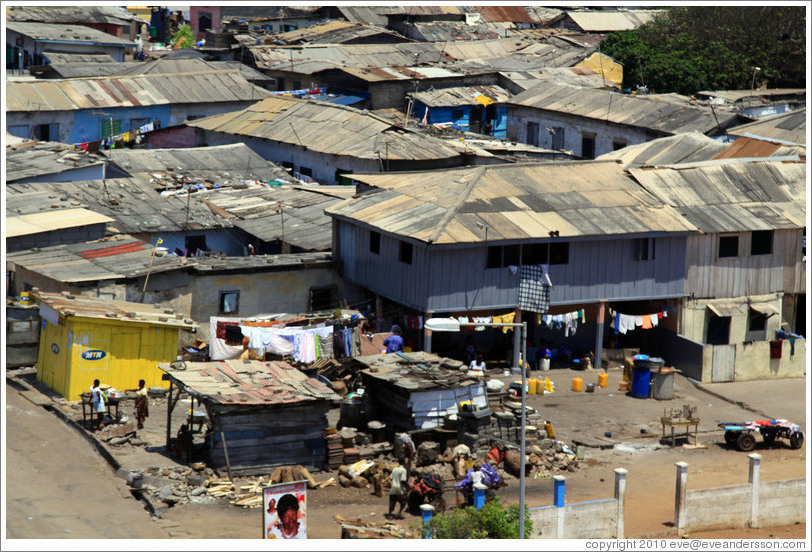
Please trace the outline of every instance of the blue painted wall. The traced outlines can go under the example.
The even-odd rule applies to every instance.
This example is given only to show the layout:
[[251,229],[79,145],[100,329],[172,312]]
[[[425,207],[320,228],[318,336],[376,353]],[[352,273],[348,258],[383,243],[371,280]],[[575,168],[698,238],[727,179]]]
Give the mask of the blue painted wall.
[[[428,124],[447,123],[458,125],[462,130],[469,131],[470,112],[472,106],[467,105],[452,107],[437,107],[429,108],[428,119]],[[502,106],[496,106],[494,110],[496,119],[493,122],[492,135],[497,138],[506,138],[507,124],[507,108]],[[423,115],[425,113],[426,107],[422,102],[416,101],[414,109],[414,117],[422,121]],[[460,109],[462,113],[461,117],[453,118],[453,112]],[[482,122],[484,125],[485,120],[484,115],[485,111],[483,108],[483,117]]]
[[[159,119],[163,126],[169,126],[172,107],[169,105],[155,105],[153,106],[110,108],[95,110],[76,110],[74,123],[66,139],[62,139],[68,143],[79,143],[95,141],[103,138],[101,120],[112,118],[116,120],[121,120],[121,133],[136,129],[131,128],[131,120],[136,119],[146,119],[150,120]],[[101,112],[109,114],[101,116]]]
[[[229,256],[242,256],[246,254],[246,248],[248,244],[248,240],[239,229],[217,229],[215,230],[205,230],[182,232],[166,232],[153,234],[148,241],[154,246],[166,248],[170,253],[177,249],[184,250],[186,246],[185,236],[204,236],[208,250],[213,251],[222,251]],[[156,244],[159,238],[164,241],[160,244]]]

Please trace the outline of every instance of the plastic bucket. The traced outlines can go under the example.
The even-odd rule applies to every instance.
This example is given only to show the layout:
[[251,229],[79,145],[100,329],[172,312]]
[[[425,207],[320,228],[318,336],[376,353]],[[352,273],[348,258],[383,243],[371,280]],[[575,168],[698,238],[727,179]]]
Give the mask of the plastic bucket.
[[657,372],[661,371],[665,363],[664,359],[656,357],[649,357],[648,361],[651,372]]
[[581,392],[582,390],[582,386],[583,382],[582,378],[576,377],[575,376],[572,380],[572,391],[577,392]]
[[674,370],[669,368],[665,368],[659,372],[654,374],[652,390],[652,398],[659,400],[668,400],[673,398]]
[[605,388],[608,386],[608,374],[606,373],[600,373],[598,376],[598,387]]
[[633,368],[643,369],[646,370],[650,370],[651,365],[650,362],[650,356],[642,354],[638,354],[633,357]]
[[638,368],[636,364],[632,371],[631,392],[631,396],[638,398],[648,398],[650,386],[650,371],[647,366],[645,369]]
[[549,371],[550,367],[550,359],[548,358],[544,358],[540,360],[540,369],[543,371]]

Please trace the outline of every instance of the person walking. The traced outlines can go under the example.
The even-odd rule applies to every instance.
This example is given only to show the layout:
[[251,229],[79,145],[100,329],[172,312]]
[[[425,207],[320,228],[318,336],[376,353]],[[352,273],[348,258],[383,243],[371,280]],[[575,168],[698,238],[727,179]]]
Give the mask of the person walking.
[[100,379],[95,379],[90,389],[91,397],[91,404],[92,410],[96,415],[96,429],[100,430],[104,428],[104,417],[107,410],[106,405],[106,396],[104,392],[100,387]]
[[[389,505],[387,518],[394,517],[399,519],[403,519],[402,513],[406,503],[405,488],[407,477],[407,473],[405,467],[399,462],[392,472],[390,477],[391,483],[389,495]],[[397,514],[393,514],[395,503],[399,503],[399,510]]]
[[145,418],[149,416],[148,403],[149,405],[148,395],[148,391],[145,385],[145,379],[139,380],[138,388],[136,389],[126,390],[136,393],[135,404],[135,413],[137,421],[137,429],[143,429]]

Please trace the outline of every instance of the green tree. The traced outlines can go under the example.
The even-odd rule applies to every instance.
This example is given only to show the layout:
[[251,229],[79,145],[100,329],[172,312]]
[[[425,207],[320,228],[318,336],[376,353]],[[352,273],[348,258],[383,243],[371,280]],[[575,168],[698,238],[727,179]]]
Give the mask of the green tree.
[[805,87],[805,61],[806,55],[805,8],[800,6],[693,6],[681,8],[672,8],[635,30],[613,33],[601,43],[601,51],[624,65],[624,88],[634,89],[636,85],[646,85],[652,92],[692,94],[701,90],[748,89],[753,86],[755,66],[755,85],[767,80],[769,87]]
[[[519,505],[512,505],[506,508],[502,504],[497,496],[478,510],[473,507],[459,508],[433,516],[426,526],[415,527],[414,532],[421,535],[423,531],[428,531],[434,539],[518,539]],[[524,528],[525,538],[530,538],[532,534],[532,523],[528,509],[525,507],[525,521]]]
[[196,43],[190,27],[189,25],[183,25],[177,31],[173,39],[173,44],[175,48],[193,48]]

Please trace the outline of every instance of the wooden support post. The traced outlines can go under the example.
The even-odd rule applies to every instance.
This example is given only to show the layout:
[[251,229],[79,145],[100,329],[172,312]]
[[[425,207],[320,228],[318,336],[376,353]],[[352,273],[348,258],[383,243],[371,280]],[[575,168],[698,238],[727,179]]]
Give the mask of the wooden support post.
[[230,462],[228,453],[225,435],[223,430],[220,430],[220,434],[223,446],[225,461],[226,459],[226,466],[229,479],[233,480],[230,466]]

